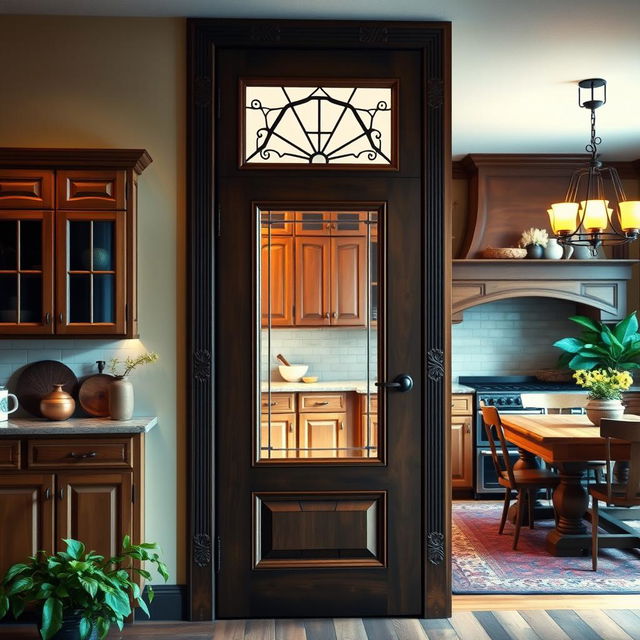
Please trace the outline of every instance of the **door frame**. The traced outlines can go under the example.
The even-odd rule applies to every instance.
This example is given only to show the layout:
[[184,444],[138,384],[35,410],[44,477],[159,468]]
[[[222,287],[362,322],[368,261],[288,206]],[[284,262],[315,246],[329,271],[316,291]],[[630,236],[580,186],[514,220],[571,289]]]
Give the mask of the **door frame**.
[[188,479],[187,566],[190,620],[214,620],[215,573],[222,553],[215,537],[215,436],[214,407],[215,367],[214,334],[217,303],[215,292],[215,240],[218,226],[214,158],[217,107],[220,97],[215,75],[216,51],[223,47],[326,49],[408,49],[421,51],[424,71],[423,98],[426,107],[422,159],[425,189],[422,197],[424,254],[421,266],[423,298],[423,377],[426,382],[422,404],[425,427],[423,439],[423,615],[432,619],[451,616],[451,503],[449,409],[450,405],[450,286],[451,274],[450,203],[451,157],[450,143],[451,79],[451,24],[447,22],[419,22],[193,19],[187,21],[188,43],[187,78],[187,329],[187,364],[186,381],[188,445]]

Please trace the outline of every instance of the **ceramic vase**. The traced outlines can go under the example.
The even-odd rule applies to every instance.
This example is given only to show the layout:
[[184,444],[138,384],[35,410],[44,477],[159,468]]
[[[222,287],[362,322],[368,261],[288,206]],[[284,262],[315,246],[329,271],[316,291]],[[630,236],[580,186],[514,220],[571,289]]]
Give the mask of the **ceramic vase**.
[[569,259],[571,258],[573,253],[574,253],[574,247],[571,245],[566,245],[564,246],[563,257],[565,259]]
[[613,399],[590,399],[586,406],[586,413],[589,420],[596,426],[600,427],[600,421],[602,418],[613,419],[621,419],[624,413],[624,407],[621,400]]
[[534,259],[538,259],[543,257],[543,251],[544,251],[542,246],[537,244],[530,244],[526,246],[527,252],[527,258]]
[[573,258],[575,259],[582,260],[593,259],[594,257],[591,252],[591,248],[587,246],[577,245],[574,247]]
[[43,416],[51,420],[58,421],[65,420],[71,416],[75,409],[75,401],[71,395],[63,390],[63,384],[54,384],[54,389],[48,394],[42,397],[39,407]]
[[564,249],[558,242],[556,238],[549,238],[547,245],[544,249],[544,259],[560,259],[563,257]]
[[112,420],[128,420],[133,416],[134,402],[134,393],[132,384],[126,376],[116,376],[109,386],[109,413]]

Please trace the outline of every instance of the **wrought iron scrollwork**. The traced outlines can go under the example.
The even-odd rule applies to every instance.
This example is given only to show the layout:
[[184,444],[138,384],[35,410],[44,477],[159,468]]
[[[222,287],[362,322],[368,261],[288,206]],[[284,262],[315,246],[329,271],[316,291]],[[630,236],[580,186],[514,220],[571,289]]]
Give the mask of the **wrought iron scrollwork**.
[[375,88],[380,93],[373,103],[365,106],[364,100],[371,97],[366,91],[372,87],[356,88],[311,86],[307,87],[281,86],[271,88],[268,94],[260,96],[261,87],[247,87],[247,98],[245,123],[248,145],[245,149],[245,163],[280,162],[290,164],[347,164],[366,163],[392,165],[391,153],[392,91],[390,87]]
[[195,565],[201,568],[208,567],[211,563],[212,552],[211,547],[211,537],[207,534],[199,533],[194,535],[193,540],[193,561]]

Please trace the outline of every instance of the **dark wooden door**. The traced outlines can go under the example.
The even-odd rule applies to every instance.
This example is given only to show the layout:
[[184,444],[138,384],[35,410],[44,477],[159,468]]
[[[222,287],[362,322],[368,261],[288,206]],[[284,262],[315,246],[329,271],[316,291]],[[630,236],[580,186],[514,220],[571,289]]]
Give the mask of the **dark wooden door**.
[[[190,298],[189,370],[190,480],[190,558],[191,614],[194,619],[323,616],[443,616],[450,612],[450,571],[448,565],[449,472],[446,462],[448,388],[446,371],[448,319],[446,219],[449,171],[449,24],[409,23],[190,20],[189,142]],[[273,386],[278,372],[271,349],[274,325],[261,326],[260,240],[268,226],[261,214],[280,215],[272,235],[283,232],[283,219],[293,223],[295,273],[301,231],[330,247],[337,216],[356,217],[357,234],[366,235],[365,326],[378,357],[362,389],[337,389],[348,397],[346,415],[368,415],[373,434],[362,417],[347,426],[347,447],[341,448],[339,417],[329,420],[328,454],[301,445],[301,407],[293,407],[297,439],[287,439],[287,449],[269,457],[262,454],[285,440],[264,426],[283,420],[260,409],[277,393],[303,391]],[[371,147],[366,156],[342,146],[327,147],[340,122],[329,132],[322,115],[295,139],[277,127],[308,120],[311,101],[326,98],[341,112],[348,112]],[[312,311],[321,325],[299,329],[304,333],[357,331],[326,323],[326,295],[318,296]],[[355,87],[388,90],[390,97],[356,108],[344,90]],[[394,140],[389,147],[378,146],[381,132],[369,120],[384,110],[393,114],[383,135]],[[285,86],[288,106],[272,109],[269,101],[248,93],[256,88],[281,97]],[[352,397],[368,393],[379,402],[377,412],[360,411],[362,400]],[[372,382],[404,384],[410,375],[414,383],[410,393],[386,386],[378,392]],[[260,124],[242,124],[249,109]],[[316,266],[316,284],[326,278],[323,266]],[[309,86],[320,90],[311,97]]]
[[[218,147],[220,222],[217,294],[231,303],[220,308],[217,320],[217,351],[227,373],[217,385],[218,459],[218,521],[221,558],[217,598],[220,617],[375,615],[420,615],[423,608],[422,581],[422,548],[421,367],[422,292],[419,272],[423,253],[420,210],[421,186],[413,133],[421,129],[420,55],[410,52],[372,54],[361,52],[285,53],[254,50],[221,54],[221,133],[241,130],[237,97],[246,77],[295,78],[302,72],[317,78],[340,74],[347,62],[354,87],[378,78],[399,78],[402,125],[400,139],[393,139],[407,165],[398,173],[373,166],[310,173],[290,167],[245,167],[242,172],[225,160],[238,138],[222,133]],[[256,320],[253,312],[257,298],[256,242],[264,240],[262,211],[277,211],[279,202],[283,211],[321,210],[325,235],[304,236],[303,224],[297,224],[295,241],[296,325],[324,324],[325,339],[341,340],[342,331],[329,325],[340,322],[365,324],[367,238],[330,237],[340,210],[375,211],[384,243],[382,272],[386,274],[386,306],[378,318],[380,360],[370,379],[406,373],[416,382],[411,393],[390,392],[382,399],[384,432],[378,458],[350,456],[349,440],[357,424],[344,413],[298,413],[298,455],[265,460],[255,455],[258,392],[252,384],[256,376]],[[296,339],[305,340],[305,329]]]

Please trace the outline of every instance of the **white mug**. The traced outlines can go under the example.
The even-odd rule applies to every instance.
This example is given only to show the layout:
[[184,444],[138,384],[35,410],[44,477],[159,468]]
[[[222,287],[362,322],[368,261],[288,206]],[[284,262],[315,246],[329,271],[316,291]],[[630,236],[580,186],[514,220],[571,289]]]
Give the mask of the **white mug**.
[[[17,410],[18,406],[18,400],[15,395],[10,393],[5,389],[0,389],[0,422],[7,421],[9,414]],[[14,407],[9,410],[9,398],[13,400]]]

